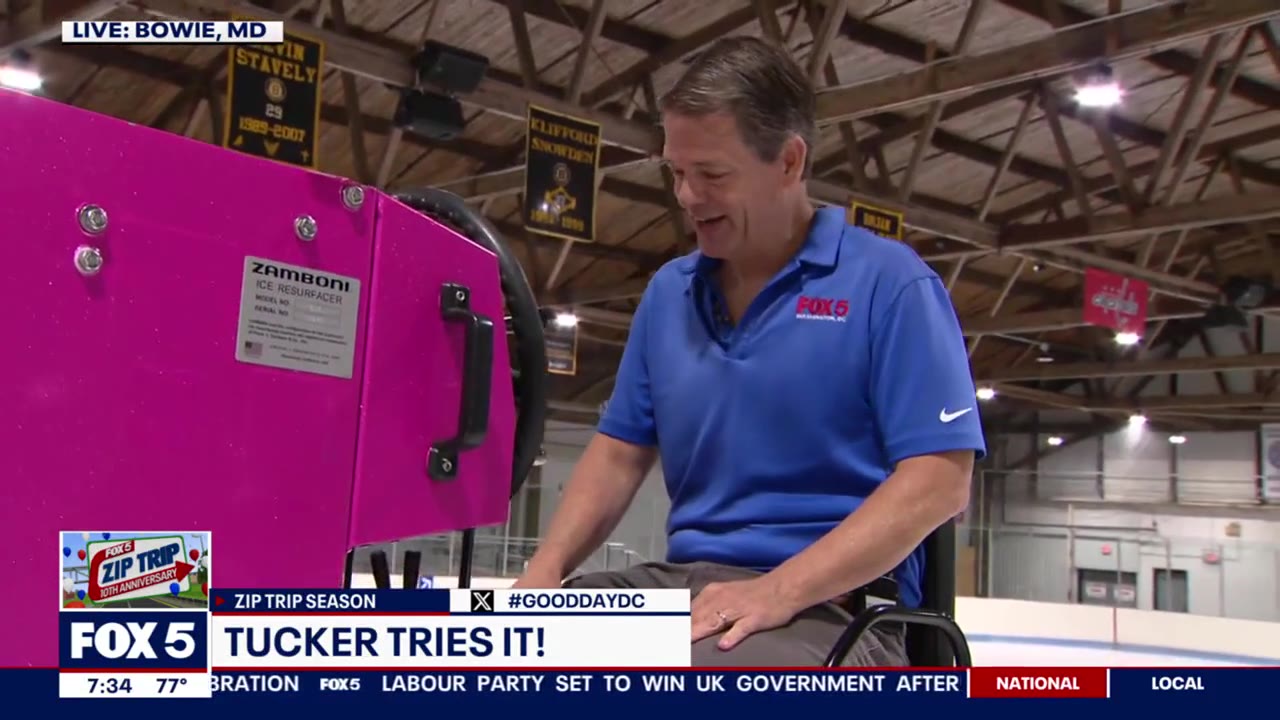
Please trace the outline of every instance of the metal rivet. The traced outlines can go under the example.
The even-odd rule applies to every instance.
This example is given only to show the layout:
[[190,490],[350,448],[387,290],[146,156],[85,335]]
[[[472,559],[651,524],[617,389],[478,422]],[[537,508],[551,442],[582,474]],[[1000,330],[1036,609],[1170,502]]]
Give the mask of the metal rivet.
[[362,207],[365,197],[364,187],[357,185],[349,185],[344,188],[342,192],[343,203],[348,209],[355,210]]
[[453,465],[451,461],[445,459],[441,461],[441,467],[443,471],[447,473],[452,471]]
[[101,233],[107,228],[108,219],[105,210],[101,207],[93,204],[89,204],[82,207],[78,214],[79,223],[82,229],[87,233],[95,235]]
[[297,218],[295,222],[295,231],[299,239],[306,241],[312,241],[316,236],[318,228],[315,219],[307,215],[302,215]]
[[82,246],[76,249],[75,258],[75,263],[78,271],[85,276],[92,276],[97,274],[101,270],[103,263],[103,258],[99,248],[87,246]]
[[461,290],[457,290],[455,294],[456,300],[460,301],[464,301],[467,297],[465,292]]

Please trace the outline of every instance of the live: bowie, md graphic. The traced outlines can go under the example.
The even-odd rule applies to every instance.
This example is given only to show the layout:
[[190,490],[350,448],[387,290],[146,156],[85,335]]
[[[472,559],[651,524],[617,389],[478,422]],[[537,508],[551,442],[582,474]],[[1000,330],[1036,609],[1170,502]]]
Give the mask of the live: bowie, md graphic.
[[207,609],[210,568],[210,534],[174,532],[62,532],[60,540],[62,549],[60,607],[64,609],[122,608],[141,609]]

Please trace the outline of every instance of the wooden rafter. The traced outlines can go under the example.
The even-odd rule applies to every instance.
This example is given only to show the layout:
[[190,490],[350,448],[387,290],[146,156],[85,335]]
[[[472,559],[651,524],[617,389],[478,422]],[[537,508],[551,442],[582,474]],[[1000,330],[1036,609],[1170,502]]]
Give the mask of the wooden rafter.
[[[1236,0],[1226,3],[1209,0],[1190,0],[1177,6],[1159,5],[1150,9],[1100,21],[1089,26],[1064,29],[1053,36],[951,62],[943,73],[926,68],[894,76],[822,91],[818,98],[818,121],[833,122],[909,106],[992,87],[1086,68],[1102,60],[1145,55],[1159,46],[1183,42],[1230,29],[1255,24],[1280,15],[1280,8],[1271,0]],[[1121,38],[1111,49],[1107,47],[1108,35]]]

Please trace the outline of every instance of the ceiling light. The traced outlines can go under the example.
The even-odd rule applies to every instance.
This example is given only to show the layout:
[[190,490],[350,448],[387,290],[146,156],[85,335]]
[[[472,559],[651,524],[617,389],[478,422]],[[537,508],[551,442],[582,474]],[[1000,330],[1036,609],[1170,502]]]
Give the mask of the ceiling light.
[[993,399],[996,394],[993,388],[987,387],[981,387],[977,389],[976,394],[977,398],[984,401]]
[[41,89],[42,81],[39,75],[28,69],[20,67],[6,65],[8,66],[0,66],[0,85],[21,91],[32,92]]
[[1143,414],[1134,414],[1129,416],[1128,421],[1130,427],[1141,427],[1146,423],[1147,419]]
[[1113,107],[1119,104],[1123,98],[1123,94],[1118,84],[1113,82],[1086,86],[1077,89],[1076,100],[1082,107]]
[[1140,341],[1140,337],[1137,333],[1131,332],[1121,332],[1116,334],[1115,339],[1116,343],[1123,346],[1131,346],[1136,344]]
[[1051,446],[1057,447],[1062,445],[1064,441],[1062,437],[1058,436],[1051,436],[1047,438],[1047,444]]
[[577,326],[579,319],[577,315],[573,313],[558,313],[554,319],[556,326],[562,328],[571,328]]
[[1090,72],[1076,88],[1076,102],[1083,107],[1107,108],[1117,106],[1123,99],[1123,90],[1115,79],[1111,68],[1104,64]]
[[1168,439],[1171,444],[1177,445],[1181,445],[1186,443],[1187,439],[1184,435],[1171,435]]

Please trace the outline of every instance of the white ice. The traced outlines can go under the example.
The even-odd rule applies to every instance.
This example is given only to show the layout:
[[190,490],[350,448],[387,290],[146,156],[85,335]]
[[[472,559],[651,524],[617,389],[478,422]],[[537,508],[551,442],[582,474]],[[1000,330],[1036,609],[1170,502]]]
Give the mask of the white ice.
[[1162,667],[1276,666],[1280,660],[1250,660],[1249,658],[1192,654],[1176,654],[1171,651],[1128,647],[1115,648],[1056,644],[1034,644],[1027,642],[999,642],[970,640],[970,648],[975,666],[1028,666]]

